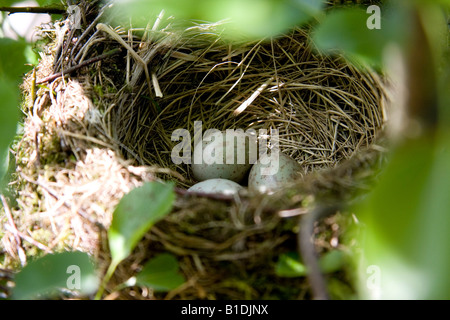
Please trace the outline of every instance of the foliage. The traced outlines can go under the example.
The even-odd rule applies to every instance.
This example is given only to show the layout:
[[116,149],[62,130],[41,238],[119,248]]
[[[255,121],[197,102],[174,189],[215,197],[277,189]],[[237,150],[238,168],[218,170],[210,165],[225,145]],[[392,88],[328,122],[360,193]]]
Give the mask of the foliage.
[[66,252],[57,254],[49,254],[28,263],[15,277],[15,286],[12,298],[21,300],[41,298],[44,298],[58,294],[61,288],[72,289],[76,289],[80,294],[88,295],[94,292],[98,285],[98,277],[94,265],[89,257],[86,253],[78,252]]
[[174,199],[173,184],[147,183],[140,187],[135,189],[123,197],[114,212],[112,223],[108,232],[108,237],[113,263],[118,263],[128,256],[142,237],[151,227],[156,222],[167,214],[170,210]]
[[[119,263],[129,255],[137,243],[153,224],[170,212],[174,198],[173,185],[154,182],[149,182],[140,187],[134,189],[124,196],[117,206],[113,216],[113,222],[109,230],[109,237],[112,256],[112,261],[97,293],[97,298],[101,298],[104,289]],[[98,273],[89,256],[81,252],[65,252],[46,255],[27,264],[16,276],[16,285],[13,292],[13,298],[21,299],[47,298],[61,293],[63,289],[72,289],[82,295],[90,295],[97,290],[99,282]],[[120,285],[116,289],[132,285],[148,286],[156,291],[168,291],[176,288],[184,282],[183,276],[178,273],[178,263],[175,257],[167,253],[163,253],[148,261],[137,275],[128,281]],[[78,270],[79,274],[75,274]]]
[[331,11],[327,16],[315,30],[313,40],[320,50],[329,53],[341,53],[348,59],[362,64],[366,64],[378,67],[382,65],[384,49],[392,42],[402,42],[408,23],[407,17],[401,17],[403,12],[392,8],[383,11],[383,18],[380,24],[380,29],[370,29],[366,27],[367,22],[370,16],[365,10],[358,8],[349,8]]
[[2,103],[2,113],[0,119],[0,181],[6,172],[8,148],[16,132],[17,123],[19,116],[19,111],[17,107],[19,104],[19,98],[20,94],[19,87],[23,73],[28,69],[25,65],[26,59],[25,53],[26,51],[26,43],[23,41],[15,41],[10,39],[0,38],[0,100]]
[[[108,231],[108,237],[112,260],[96,296],[97,299],[101,298],[104,289],[119,263],[129,255],[143,236],[157,221],[161,219],[171,211],[173,201],[175,197],[172,183],[163,184],[156,182],[149,182],[140,187],[134,189],[124,196],[119,203],[114,211],[112,223]],[[142,283],[145,285],[154,285],[151,276],[149,273],[153,271],[160,272],[160,267],[167,268],[170,277],[177,268],[176,261],[170,260],[158,260],[148,263],[142,272],[144,274],[137,275],[138,279],[143,279]],[[171,282],[165,287],[170,289]],[[158,289],[163,290],[162,284]],[[178,280],[181,278],[174,278]]]
[[[283,277],[301,277],[306,276],[308,272],[306,267],[300,260],[298,254],[294,253],[290,253],[288,254],[282,254],[277,262],[275,271],[278,276]],[[320,257],[319,261],[319,265],[323,273],[332,273],[341,270],[344,265],[346,258],[343,252],[338,250],[331,250]]]
[[112,260],[104,279],[103,284],[95,297],[100,298],[105,285],[109,280],[119,263],[129,255],[146,232],[159,220],[170,212],[175,197],[172,183],[164,184],[155,182],[151,182],[133,190],[122,198],[114,211],[112,223],[108,231],[108,238],[111,252]]
[[172,290],[183,284],[185,280],[182,275],[178,273],[178,263],[174,256],[167,253],[163,253],[152,259],[145,264],[140,272],[136,277],[136,284],[151,288],[156,291],[167,291]]
[[[243,0],[181,0],[117,0],[114,15],[120,12],[127,17],[132,16],[134,23],[144,27],[148,24],[148,16],[157,16],[161,10],[165,10],[168,15],[172,15],[180,19],[215,22],[225,20],[229,22],[223,33],[233,39],[242,37],[257,38],[278,35],[295,25],[299,25],[307,22],[316,16],[321,14],[325,1],[321,0]],[[143,11],[147,14],[142,15]]]

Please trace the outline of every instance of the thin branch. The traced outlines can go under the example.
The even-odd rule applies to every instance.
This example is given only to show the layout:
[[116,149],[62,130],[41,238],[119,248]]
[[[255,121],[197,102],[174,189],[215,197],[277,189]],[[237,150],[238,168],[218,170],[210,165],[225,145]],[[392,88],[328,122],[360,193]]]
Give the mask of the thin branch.
[[46,14],[64,14],[66,11],[63,9],[56,8],[42,7],[0,7],[0,11],[7,12],[9,12],[9,14],[20,13],[27,13]]
[[8,280],[12,280],[14,275],[14,273],[12,271],[0,268],[0,278],[6,279]]
[[314,223],[319,220],[327,216],[334,214],[338,210],[338,206],[335,205],[331,206],[320,206],[314,209],[311,213],[304,216],[300,220],[300,231],[298,234],[298,245],[301,257],[305,264],[308,274],[307,276],[312,290],[314,300],[328,300],[329,296],[325,279],[321,272],[317,254],[315,248],[313,239],[314,235]]
[[200,197],[207,198],[215,200],[222,201],[232,202],[236,200],[236,196],[235,195],[231,195],[219,194],[220,193],[214,194],[199,192],[189,192],[184,189],[175,187],[175,193],[182,196],[187,196]]
[[22,247],[22,243],[19,234],[19,232],[16,226],[10,209],[6,199],[2,194],[0,194],[0,198],[4,209],[4,211],[8,219],[9,225],[11,230],[10,231],[14,236],[16,244],[16,249],[22,266],[26,265],[26,255],[24,250]]
[[[41,250],[45,251],[47,253],[52,253],[52,250],[48,247],[41,243],[37,241],[31,237],[19,231],[17,231],[17,233],[20,237],[22,239],[33,245]],[[6,229],[11,232],[11,227],[8,225],[6,225]]]
[[[57,192],[49,187],[43,183],[34,180],[21,172],[20,173],[21,177],[30,183],[38,186],[45,190],[48,194],[57,200],[61,200]],[[79,215],[94,225],[102,229],[102,225],[89,216],[89,214],[80,208],[79,207],[76,211]],[[72,205],[68,202],[67,201],[63,201],[63,205],[70,210],[71,208],[72,210]]]
[[[110,27],[102,23],[100,23],[96,25],[97,30],[102,31],[106,33],[111,37],[118,42],[125,48],[126,48],[133,58],[140,64],[143,69],[145,73],[146,78],[148,87],[149,87],[149,92],[151,92],[151,84],[150,75],[148,69],[147,64],[133,49]],[[155,90],[155,94],[157,97],[161,97],[161,93]]]
[[115,54],[116,54],[121,50],[119,49],[114,49],[112,50],[107,52],[103,54],[84,61],[81,63],[75,66],[69,68],[63,72],[59,72],[44,78],[36,82],[36,84],[41,84],[46,82],[50,82],[66,74],[69,74],[81,68],[93,63],[97,62]]

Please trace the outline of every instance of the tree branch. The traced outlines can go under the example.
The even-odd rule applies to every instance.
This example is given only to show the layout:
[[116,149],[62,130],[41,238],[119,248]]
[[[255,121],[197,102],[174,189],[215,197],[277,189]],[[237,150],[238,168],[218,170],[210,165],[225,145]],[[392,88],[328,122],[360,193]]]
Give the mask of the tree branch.
[[96,57],[86,60],[79,64],[75,66],[69,68],[63,72],[59,72],[44,78],[36,82],[36,84],[41,84],[43,83],[52,81],[58,78],[71,73],[79,69],[88,65],[99,61],[113,55],[118,53],[121,50],[117,48],[118,49],[114,49]]
[[66,10],[58,8],[51,8],[31,7],[0,7],[0,11],[9,12],[9,14],[18,13],[38,13],[57,14],[62,14],[66,12]]
[[9,12],[9,14],[18,13],[28,13],[47,14],[62,14],[66,12],[64,9],[47,7],[0,7],[0,11],[7,12]]
[[316,300],[330,300],[325,279],[320,269],[318,258],[314,243],[314,223],[321,219],[337,212],[340,206],[332,205],[330,206],[320,206],[316,208],[310,213],[302,217],[299,221],[298,246],[300,255],[308,271],[308,275],[307,276],[312,290],[313,298]]

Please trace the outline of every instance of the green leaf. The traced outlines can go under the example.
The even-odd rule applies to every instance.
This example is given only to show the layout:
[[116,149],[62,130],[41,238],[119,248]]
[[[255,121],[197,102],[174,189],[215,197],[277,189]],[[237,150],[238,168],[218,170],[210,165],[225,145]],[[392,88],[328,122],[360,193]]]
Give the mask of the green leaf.
[[[167,17],[171,15],[180,20],[187,19],[210,22],[215,22],[223,20],[229,21],[225,26],[224,35],[239,39],[243,37],[258,38],[278,35],[282,32],[296,25],[305,23],[322,12],[325,1],[320,0],[206,0],[122,0],[117,3],[116,12],[132,16],[134,26],[141,16],[140,24],[145,27],[148,22],[149,17],[156,17],[163,8]],[[144,18],[143,12],[147,13]]]
[[5,161],[7,161],[8,148],[15,134],[17,126],[17,121],[19,117],[19,95],[20,97],[19,85],[25,72],[30,68],[25,65],[26,59],[25,55],[27,44],[23,41],[17,41],[10,39],[0,38],[0,98],[2,109],[0,120],[0,181],[3,181],[6,166]]
[[30,44],[28,44],[25,49],[25,56],[27,64],[29,64],[35,66],[39,63],[39,54],[33,50],[32,45]]
[[146,263],[141,271],[136,277],[136,284],[151,288],[156,291],[169,291],[175,289],[185,282],[184,277],[179,272],[179,267],[178,262],[174,256],[168,253],[164,253],[157,256]]
[[31,68],[25,65],[26,59],[27,43],[22,40],[14,40],[7,38],[0,38],[0,75],[18,84],[21,82],[23,74]]
[[61,1],[59,0],[36,0],[38,4],[40,7],[53,6],[61,6]]
[[13,299],[24,300],[40,298],[49,298],[61,292],[61,289],[66,289],[76,291],[84,295],[88,295],[94,293],[98,285],[98,277],[94,266],[90,258],[86,253],[80,252],[63,252],[65,253],[51,254],[30,262],[15,276],[15,285],[12,296]]
[[406,31],[408,23],[408,19],[404,11],[393,6],[388,8],[384,8],[380,15],[380,29],[375,28],[371,29],[367,26],[372,22],[373,13],[357,8],[351,8],[332,10],[326,17],[316,28],[313,33],[313,42],[321,52],[333,54],[334,53],[340,53],[350,60],[360,63],[373,65],[378,67],[382,65],[383,55],[385,49],[389,43],[394,42],[402,44],[408,33]]
[[419,3],[421,3],[427,5],[440,5],[450,7],[450,0],[415,0]]
[[[360,264],[360,290],[364,298],[376,297],[384,299],[450,299],[450,252],[447,247],[450,242],[450,199],[449,195],[450,185],[450,132],[440,132],[438,137],[427,136],[404,143],[395,150],[388,166],[368,199],[354,210],[366,227],[361,239],[364,255]],[[374,292],[374,282],[379,288]],[[375,269],[380,271],[372,274]]]
[[9,6],[14,5],[12,4],[22,1],[20,0],[0,0],[0,6]]
[[306,268],[299,260],[299,256],[295,253],[291,253],[285,254],[280,255],[279,259],[276,265],[275,272],[277,276],[284,277],[297,277],[306,276]]
[[[298,254],[291,252],[293,253],[284,254],[280,255],[279,259],[276,265],[275,273],[281,277],[301,277],[307,275],[307,270],[305,265],[301,262],[300,262]],[[343,267],[345,261],[345,257],[343,252],[338,250],[332,250],[322,255],[319,259],[319,265],[323,273],[331,273],[335,272],[339,270]]]
[[0,99],[2,107],[2,114],[0,118],[0,181],[3,181],[3,178],[8,166],[8,160],[9,146],[15,134],[17,126],[17,122],[19,117],[19,112],[18,108],[19,102],[19,95],[20,93],[17,85],[12,81],[0,75]]
[[175,197],[173,189],[173,183],[148,182],[142,186],[134,189],[123,197],[117,206],[113,214],[112,222],[108,232],[109,243],[113,262],[113,265],[118,263],[129,255],[143,236],[154,224],[165,216],[170,212]]
[[345,257],[344,252],[343,252],[339,250],[331,250],[322,255],[319,260],[319,264],[322,272],[325,273],[332,273],[341,270],[344,265],[345,261]]

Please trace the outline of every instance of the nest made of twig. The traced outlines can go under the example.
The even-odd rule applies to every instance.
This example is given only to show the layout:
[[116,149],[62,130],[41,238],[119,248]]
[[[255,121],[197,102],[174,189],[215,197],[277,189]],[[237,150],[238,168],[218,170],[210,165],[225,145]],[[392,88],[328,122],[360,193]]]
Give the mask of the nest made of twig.
[[[13,146],[17,164],[10,185],[18,203],[5,204],[12,217],[4,216],[5,225],[13,223],[16,227],[2,230],[6,265],[17,265],[20,261],[20,247],[30,256],[67,249],[87,251],[98,258],[103,268],[110,260],[104,238],[115,206],[124,194],[146,181],[173,180],[177,182],[178,196],[172,213],[152,229],[128,260],[120,265],[113,280],[118,283],[129,278],[151,256],[158,252],[168,251],[178,255],[182,271],[188,280],[184,286],[168,294],[165,298],[308,298],[308,286],[304,279],[283,279],[274,274],[274,264],[279,254],[296,250],[298,229],[296,220],[287,218],[308,212],[315,199],[347,199],[370,187],[368,183],[378,167],[380,147],[374,142],[385,121],[385,98],[382,79],[374,72],[358,70],[340,57],[323,56],[313,49],[308,29],[297,28],[285,35],[273,39],[232,43],[222,40],[217,24],[193,24],[182,28],[169,21],[152,30],[112,29],[108,32],[96,30],[98,11],[84,12],[86,21],[93,21],[78,35],[60,23],[44,31],[54,45],[44,52],[35,77],[41,84],[35,101],[29,100],[33,78],[31,73],[24,83],[25,101],[24,135]],[[169,155],[175,143],[170,136],[177,127],[193,131],[193,121],[202,121],[203,129],[279,129],[281,150],[302,164],[303,177],[290,187],[270,196],[244,193],[237,199],[189,196],[182,191],[194,183],[189,166],[173,164]],[[324,222],[324,226],[318,229],[317,243],[323,251],[339,247],[342,228],[354,222],[346,216],[337,215]],[[153,298],[148,291],[134,289],[114,294],[116,298]],[[143,65],[135,58],[136,53],[148,66],[148,79]],[[70,70],[70,76],[52,77],[65,70]],[[128,44],[128,48],[112,36],[111,32]]]
[[[340,58],[325,57],[313,51],[307,30],[295,29],[289,34],[275,39],[232,45],[221,40],[220,35],[214,33],[214,26],[199,25],[186,29],[174,39],[170,32],[164,35],[155,47],[162,43],[160,50],[164,53],[152,71],[164,97],[157,99],[149,92],[144,78],[136,89],[140,93],[135,96],[127,92],[120,92],[119,101],[113,122],[115,130],[114,135],[126,148],[125,154],[127,158],[134,158],[142,164],[159,166],[172,169],[185,177],[188,185],[194,183],[189,166],[175,165],[170,156],[175,143],[171,139],[172,133],[180,127],[194,134],[194,121],[201,121],[203,130],[212,128],[221,130],[230,129],[278,130],[281,150],[295,159],[302,165],[305,174],[323,168],[333,167],[342,160],[350,158],[359,148],[370,145],[385,119],[384,105],[380,103],[383,96],[380,79],[373,73],[359,71]],[[174,174],[169,178],[178,179]]]

